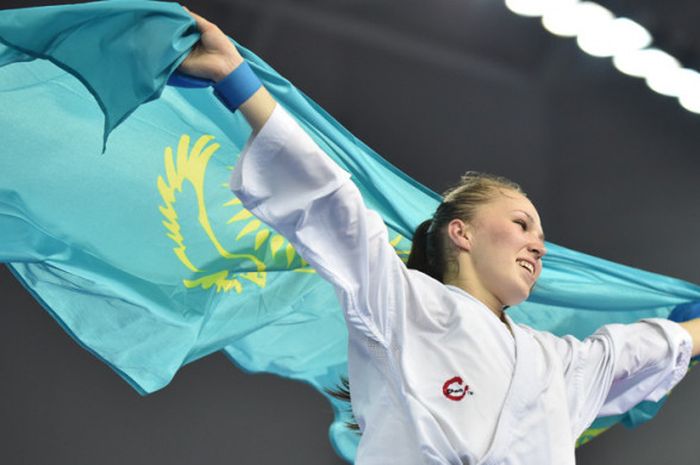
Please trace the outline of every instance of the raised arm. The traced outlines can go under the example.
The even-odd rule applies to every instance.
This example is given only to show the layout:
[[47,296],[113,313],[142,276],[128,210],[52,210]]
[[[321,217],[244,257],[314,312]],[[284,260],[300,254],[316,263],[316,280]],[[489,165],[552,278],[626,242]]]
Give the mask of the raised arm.
[[[231,73],[243,63],[243,58],[233,44],[217,26],[204,18],[188,10],[196,22],[201,34],[200,41],[180,66],[180,70],[186,74],[210,80],[218,83]],[[256,134],[263,127],[278,104],[262,85],[254,94],[239,107],[239,108]]]
[[[347,323],[369,338],[388,346],[391,339],[392,323],[406,291],[407,271],[389,242],[387,229],[380,215],[366,207],[358,189],[350,179],[351,175],[329,158],[296,121],[264,88],[260,88],[239,107],[255,132],[240,155],[231,176],[230,187],[246,209],[287,238],[299,254],[326,280],[336,288],[344,310]],[[235,82],[227,75],[244,63],[239,53],[217,26],[193,14],[202,33],[201,42],[179,68],[184,73],[216,81]],[[234,94],[243,89],[254,89],[246,85],[226,88]],[[219,94],[225,101],[229,96]],[[236,103],[244,99],[236,97]]]

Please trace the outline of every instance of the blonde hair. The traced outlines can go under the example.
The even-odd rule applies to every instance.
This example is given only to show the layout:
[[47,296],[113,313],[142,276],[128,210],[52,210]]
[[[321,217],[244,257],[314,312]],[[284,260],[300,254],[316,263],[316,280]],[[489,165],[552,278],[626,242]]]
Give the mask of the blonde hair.
[[504,177],[473,171],[468,171],[461,177],[459,182],[444,192],[442,202],[438,207],[433,216],[419,225],[414,234],[412,246],[407,265],[409,267],[423,272],[442,282],[447,274],[455,272],[456,260],[455,252],[448,239],[445,230],[447,225],[454,219],[460,219],[468,223],[474,220],[478,207],[492,200],[504,190],[514,191],[526,195],[518,184]]

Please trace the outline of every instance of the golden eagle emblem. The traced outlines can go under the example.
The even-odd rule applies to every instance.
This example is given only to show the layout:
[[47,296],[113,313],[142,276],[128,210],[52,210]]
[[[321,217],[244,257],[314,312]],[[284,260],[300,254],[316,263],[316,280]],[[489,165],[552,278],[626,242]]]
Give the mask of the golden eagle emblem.
[[[165,173],[157,178],[157,187],[163,202],[158,208],[164,218],[162,222],[167,231],[167,237],[175,243],[173,251],[178,260],[192,274],[182,281],[185,287],[208,289],[214,286],[217,292],[233,290],[238,293],[243,292],[243,281],[265,288],[268,271],[283,269],[298,272],[316,272],[297,253],[287,240],[252,215],[230,191],[227,182],[220,182],[215,186],[222,189],[214,194],[205,191],[205,177],[209,163],[221,146],[211,135],[202,135],[193,144],[189,135],[182,135],[175,150],[169,146],[164,149],[164,163]],[[200,238],[189,241],[196,243],[195,249],[207,248],[206,252],[194,252],[189,248],[181,218],[191,218],[197,217],[196,235]],[[402,236],[396,235],[391,242],[404,261],[408,253]],[[188,210],[182,216],[176,207],[179,197],[188,196]],[[220,205],[215,214],[221,219],[212,219],[208,205],[212,203],[212,197]],[[220,238],[230,241],[235,238],[227,248]],[[234,168],[229,165],[225,171],[228,179],[228,172]],[[194,235],[193,225],[189,225],[189,232]]]

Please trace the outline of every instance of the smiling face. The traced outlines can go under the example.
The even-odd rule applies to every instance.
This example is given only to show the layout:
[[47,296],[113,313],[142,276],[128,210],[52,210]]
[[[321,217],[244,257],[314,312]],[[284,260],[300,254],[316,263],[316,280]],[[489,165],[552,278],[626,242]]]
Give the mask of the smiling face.
[[544,236],[538,213],[529,199],[522,194],[511,190],[500,189],[493,199],[479,206],[474,217],[469,224],[464,224],[463,232],[464,242],[460,243],[457,234],[457,245],[462,251],[460,255],[460,275],[464,274],[461,280],[468,292],[494,310],[498,311],[504,307],[518,304],[526,299],[542,271],[542,257],[545,253]]

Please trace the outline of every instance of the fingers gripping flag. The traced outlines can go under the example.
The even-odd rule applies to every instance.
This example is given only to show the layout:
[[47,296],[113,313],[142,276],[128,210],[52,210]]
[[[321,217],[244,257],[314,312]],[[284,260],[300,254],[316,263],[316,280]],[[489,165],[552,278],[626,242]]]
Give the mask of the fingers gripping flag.
[[[271,372],[309,383],[325,395],[346,373],[347,331],[332,287],[320,279],[283,237],[252,216],[228,190],[228,176],[251,131],[240,115],[228,113],[208,89],[178,89],[164,85],[199,37],[191,19],[178,5],[159,2],[123,1],[0,11],[0,125],[4,137],[0,158],[0,258],[70,336],[111,367],[142,395],[166,386],[181,366],[220,349],[246,370]],[[667,316],[675,304],[700,298],[700,289],[688,283],[622,266],[549,244],[543,275],[530,300],[509,311],[515,320],[543,330],[585,337],[606,322],[633,322],[644,317]],[[441,198],[394,168],[251,52],[239,47],[267,88],[313,138],[342,167],[351,173],[368,206],[382,214],[397,253],[406,258],[413,229],[435,210]],[[336,418],[330,437],[340,455],[352,461],[359,436],[345,428],[346,408],[334,403]],[[623,415],[598,420],[580,441],[584,441],[618,421],[635,424],[652,417],[662,403],[648,403]]]

